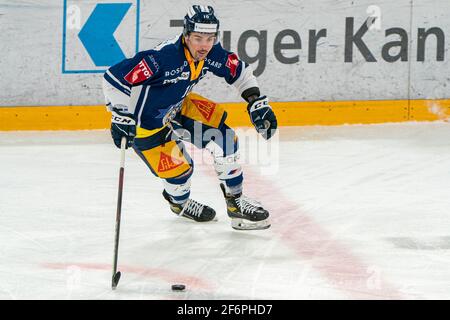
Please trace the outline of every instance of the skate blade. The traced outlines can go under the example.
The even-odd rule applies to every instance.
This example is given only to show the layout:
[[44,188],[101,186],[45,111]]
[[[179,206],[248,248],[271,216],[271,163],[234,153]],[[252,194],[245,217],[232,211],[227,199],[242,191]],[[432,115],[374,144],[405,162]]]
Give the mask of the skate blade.
[[233,229],[238,230],[261,230],[268,229],[271,225],[267,219],[266,220],[258,221],[251,221],[244,219],[236,218],[232,218],[231,221],[231,225]]

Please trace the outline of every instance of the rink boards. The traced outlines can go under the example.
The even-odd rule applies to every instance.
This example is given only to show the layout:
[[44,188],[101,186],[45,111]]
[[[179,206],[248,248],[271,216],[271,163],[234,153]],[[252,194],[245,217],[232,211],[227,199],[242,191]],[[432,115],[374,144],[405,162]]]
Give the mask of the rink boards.
[[[379,101],[346,101],[324,102],[275,102],[271,103],[276,114],[280,126],[319,125],[362,124],[393,122],[447,120],[450,114],[450,100],[381,100]],[[4,131],[17,130],[77,130],[110,128],[110,114],[104,106],[49,106],[47,107],[8,107],[0,108],[0,130]],[[228,113],[227,122],[230,126],[251,126],[245,103],[223,103]]]
[[[450,70],[450,23],[448,16],[450,5],[449,0],[400,0],[393,2],[366,0],[267,1],[220,1],[213,2],[221,23],[220,41],[225,48],[235,52],[252,66],[263,94],[268,96],[282,125],[369,123],[447,119],[450,95],[448,70]],[[0,8],[3,29],[0,35],[0,43],[9,44],[2,49],[0,88],[0,130],[71,129],[105,128],[110,118],[102,106],[104,99],[101,87],[102,75],[109,66],[140,51],[152,48],[162,41],[181,33],[182,21],[190,2],[169,0],[162,5],[154,6],[150,0],[102,0],[86,1],[64,0],[57,3],[52,0],[31,0],[24,2],[8,0]],[[194,88],[196,92],[214,101],[227,104],[230,125],[250,125],[239,93],[220,78],[208,76]]]

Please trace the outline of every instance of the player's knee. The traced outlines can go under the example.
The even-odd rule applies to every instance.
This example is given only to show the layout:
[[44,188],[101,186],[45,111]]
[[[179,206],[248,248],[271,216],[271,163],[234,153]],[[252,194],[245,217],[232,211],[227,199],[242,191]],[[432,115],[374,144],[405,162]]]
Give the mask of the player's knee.
[[225,131],[226,131],[224,142],[224,155],[226,156],[238,153],[239,149],[239,142],[238,137],[233,129],[232,129],[227,126],[226,127]]
[[225,125],[220,129],[214,129],[215,131],[209,134],[207,133],[204,137],[205,141],[214,145],[212,148],[210,145],[209,149],[214,149],[215,157],[219,156],[223,157],[237,153],[239,148],[239,143],[238,138],[234,130],[229,127]]
[[230,155],[224,156],[218,156],[214,157],[214,167],[219,179],[222,180],[227,180],[232,179],[238,177],[242,174],[242,167],[238,161],[240,157],[239,151],[235,153]]

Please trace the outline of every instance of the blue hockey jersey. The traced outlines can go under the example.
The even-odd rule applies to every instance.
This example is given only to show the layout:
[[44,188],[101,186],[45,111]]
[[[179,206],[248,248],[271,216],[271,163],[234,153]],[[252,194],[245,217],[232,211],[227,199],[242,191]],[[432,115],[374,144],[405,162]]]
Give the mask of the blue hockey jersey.
[[154,49],[140,52],[130,59],[126,59],[108,69],[104,76],[105,80],[117,89],[130,97],[129,112],[134,114],[138,126],[150,130],[163,127],[171,120],[181,108],[183,100],[198,82],[209,72],[225,79],[227,83],[235,86],[241,94],[247,89],[258,86],[250,66],[239,59],[237,55],[224,49],[220,43],[215,44],[204,60],[195,62],[184,43],[184,37],[182,35],[164,42]]

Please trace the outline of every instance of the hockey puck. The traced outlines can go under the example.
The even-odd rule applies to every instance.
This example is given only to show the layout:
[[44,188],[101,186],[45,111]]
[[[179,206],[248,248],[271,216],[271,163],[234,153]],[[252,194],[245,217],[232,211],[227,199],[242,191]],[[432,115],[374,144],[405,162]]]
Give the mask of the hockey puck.
[[181,291],[185,290],[186,286],[182,284],[175,284],[171,286],[172,290],[175,291]]

